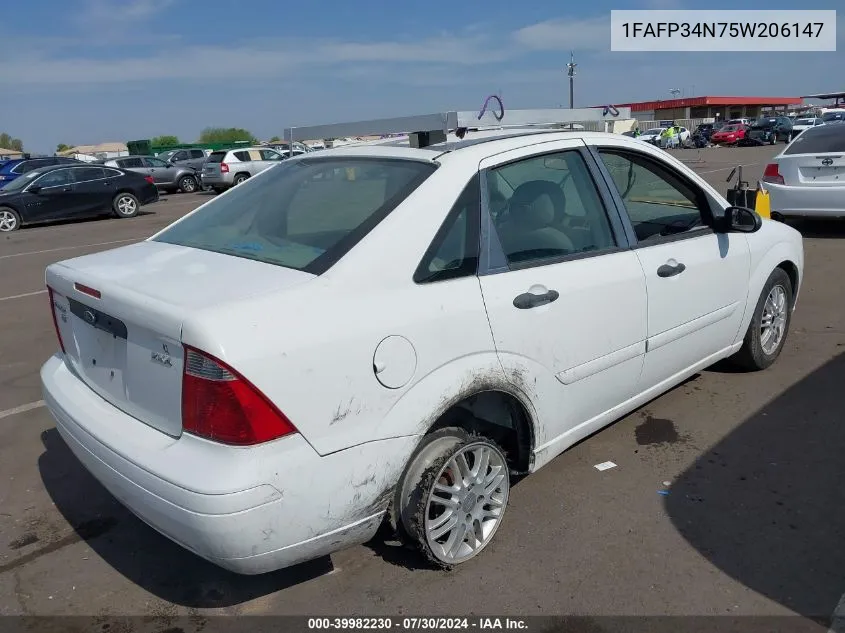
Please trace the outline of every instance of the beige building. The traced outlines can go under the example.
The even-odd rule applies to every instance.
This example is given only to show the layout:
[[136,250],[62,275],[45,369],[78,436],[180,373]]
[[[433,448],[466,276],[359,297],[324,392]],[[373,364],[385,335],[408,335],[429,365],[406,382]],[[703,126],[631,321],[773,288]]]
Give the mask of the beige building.
[[15,150],[0,148],[0,161],[10,160],[23,158],[23,153]]

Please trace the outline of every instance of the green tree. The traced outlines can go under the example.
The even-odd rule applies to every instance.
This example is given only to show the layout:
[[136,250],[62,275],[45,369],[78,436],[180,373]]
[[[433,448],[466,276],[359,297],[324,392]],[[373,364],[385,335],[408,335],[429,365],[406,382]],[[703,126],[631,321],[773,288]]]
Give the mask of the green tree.
[[0,134],[0,148],[17,151],[23,151],[23,144],[21,140],[16,138],[13,138],[8,134],[4,132]]
[[150,142],[152,146],[172,146],[181,144],[178,137],[174,135],[162,135],[152,138]]
[[238,141],[255,142],[255,138],[248,130],[240,128],[224,128],[208,127],[203,130],[199,138],[199,143],[207,144],[210,143],[233,143]]
[[72,147],[68,145],[63,143],[59,143],[56,149],[56,153],[60,153],[68,150]]
[[273,136],[270,140],[269,142],[273,143],[277,143],[281,141],[281,138],[277,136]]

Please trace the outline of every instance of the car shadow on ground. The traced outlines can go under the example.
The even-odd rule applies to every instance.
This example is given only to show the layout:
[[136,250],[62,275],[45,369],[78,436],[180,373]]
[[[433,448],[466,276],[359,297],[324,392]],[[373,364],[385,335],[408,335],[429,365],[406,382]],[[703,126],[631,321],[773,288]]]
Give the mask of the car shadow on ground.
[[[84,540],[91,549],[123,576],[157,597],[178,605],[196,608],[221,608],[236,605],[318,577],[333,570],[330,558],[326,557],[276,572],[255,576],[243,576],[229,572],[192,554],[146,525],[125,508],[82,466],[55,429],[48,429],[41,436],[45,451],[39,459],[38,466],[45,487],[56,507],[75,531],[73,539],[64,539],[59,546]],[[42,555],[57,550],[57,543],[43,547]],[[30,558],[39,557],[37,549]]]
[[841,239],[845,238],[845,220],[841,219],[790,219],[787,223],[800,232],[804,238],[829,239]]
[[742,584],[805,617],[829,618],[845,590],[845,502],[842,486],[845,481],[845,430],[841,394],[845,371],[845,354],[841,354],[784,392],[705,453],[675,481],[665,503],[672,522],[684,538],[712,564]]

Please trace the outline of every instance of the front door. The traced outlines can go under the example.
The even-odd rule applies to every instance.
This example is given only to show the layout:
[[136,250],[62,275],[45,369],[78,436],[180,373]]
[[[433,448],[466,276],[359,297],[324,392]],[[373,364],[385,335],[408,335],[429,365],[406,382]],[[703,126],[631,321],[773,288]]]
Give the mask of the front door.
[[110,209],[113,194],[113,190],[110,180],[106,178],[106,170],[102,167],[92,165],[81,167],[75,167],[71,169],[75,180],[75,194],[79,201],[75,214],[81,216],[91,216]]
[[[36,222],[53,220],[73,216],[78,210],[82,202],[76,192],[72,177],[69,169],[57,169],[41,176],[32,182],[27,188],[27,193],[25,203],[28,211],[27,216]],[[34,188],[38,189],[36,193],[31,192]]]
[[152,176],[156,185],[158,186],[175,184],[176,176],[178,168],[169,163],[157,158],[149,157],[144,157],[143,160],[147,169],[147,174]]
[[618,211],[606,205],[608,198],[595,177],[595,163],[579,139],[537,145],[497,155],[482,162],[486,206],[482,220],[487,226],[479,279],[498,355],[507,375],[533,399],[541,421],[538,451],[557,441],[559,449],[592,430],[606,414],[632,396],[642,366],[646,334],[646,289],[643,273],[635,252],[628,250]]
[[618,192],[636,238],[635,252],[644,269],[648,293],[648,345],[639,390],[644,391],[666,380],[672,380],[689,368],[730,348],[735,338],[743,315],[750,271],[749,247],[743,234],[716,234],[711,227],[714,212],[721,213],[717,202],[694,183],[664,161],[632,149],[619,147],[600,147],[598,152]]

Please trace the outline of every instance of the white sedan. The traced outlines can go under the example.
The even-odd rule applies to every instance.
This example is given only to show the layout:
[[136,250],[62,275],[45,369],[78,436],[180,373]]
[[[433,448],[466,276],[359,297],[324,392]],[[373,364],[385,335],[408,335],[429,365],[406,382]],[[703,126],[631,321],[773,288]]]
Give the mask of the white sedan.
[[845,217],[845,122],[834,122],[804,130],[764,169],[763,186],[769,193],[772,216],[779,219],[789,217]]
[[384,520],[435,563],[448,568],[473,558],[490,543],[506,516],[512,474],[534,472],[571,446],[724,357],[755,371],[773,364],[783,347],[803,275],[804,257],[800,233],[746,209],[730,208],[721,194],[668,153],[624,136],[601,132],[521,131],[471,132],[461,141],[427,147],[357,146],[288,160],[207,203],[144,242],[52,264],[45,273],[61,350],[41,368],[44,398],[67,445],[91,473],[138,517],[177,543],[220,566],[245,574],[268,572],[369,540]]

